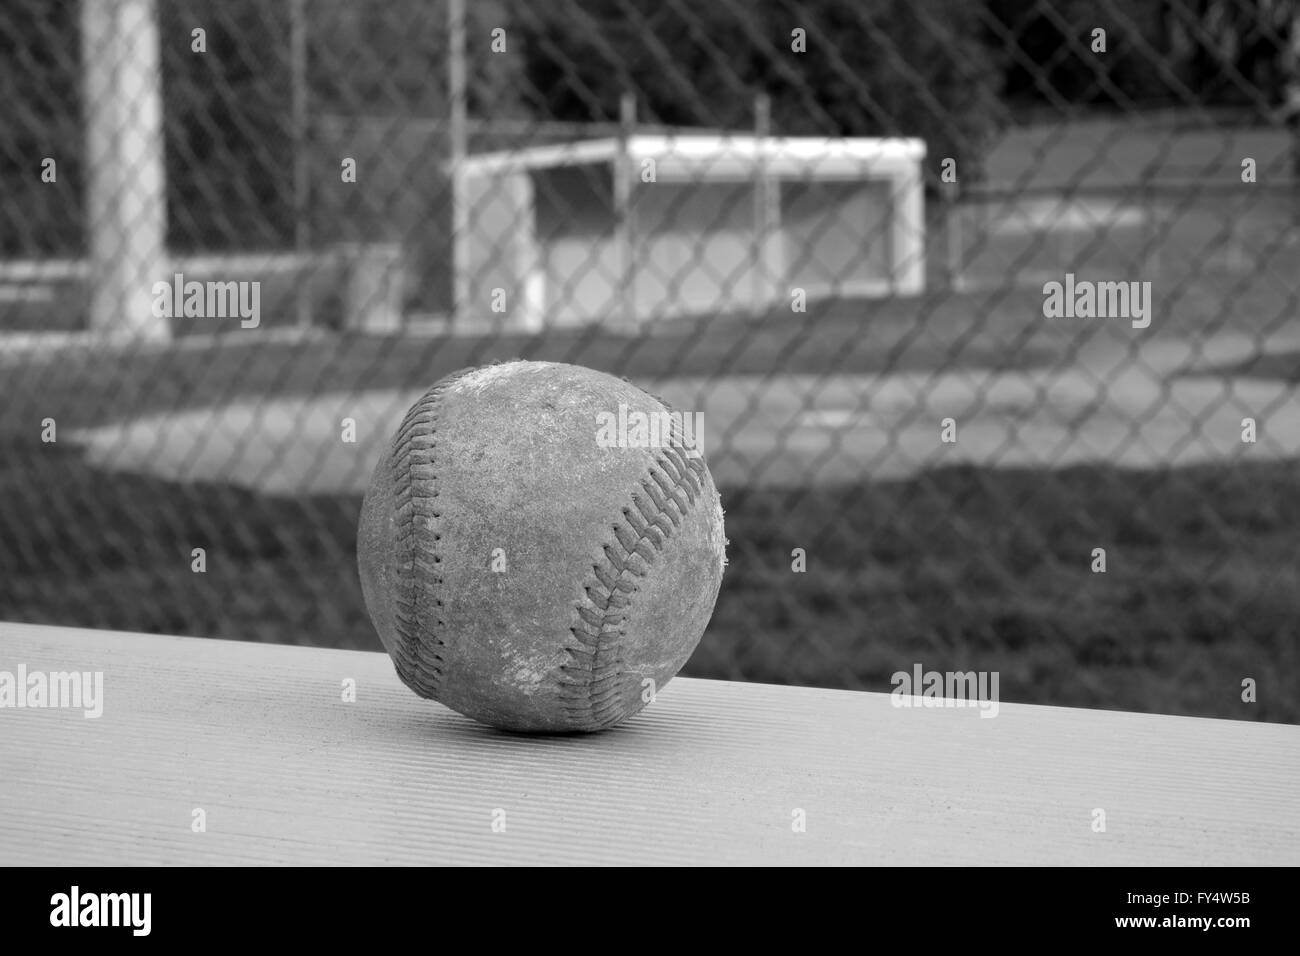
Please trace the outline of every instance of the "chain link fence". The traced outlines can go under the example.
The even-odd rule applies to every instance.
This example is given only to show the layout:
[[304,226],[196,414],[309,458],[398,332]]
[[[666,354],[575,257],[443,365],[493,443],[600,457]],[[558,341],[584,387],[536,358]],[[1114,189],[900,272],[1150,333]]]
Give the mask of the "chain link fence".
[[731,560],[713,622],[686,674],[886,691],[899,670],[999,671],[1004,700],[1300,721],[1299,232],[1300,3],[1290,0],[1178,0],[1134,6],[1108,0],[758,0],[560,0],[542,5],[505,0],[8,0],[0,23],[0,619],[378,650],[354,571],[356,514],[373,462],[410,403],[443,373],[511,357],[575,362],[625,376],[704,418],[706,454],[726,507]]

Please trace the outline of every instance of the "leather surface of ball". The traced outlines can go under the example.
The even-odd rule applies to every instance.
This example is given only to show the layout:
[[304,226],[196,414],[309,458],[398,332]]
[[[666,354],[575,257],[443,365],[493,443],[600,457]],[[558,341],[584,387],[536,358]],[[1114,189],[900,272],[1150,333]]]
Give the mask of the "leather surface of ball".
[[[679,427],[682,417],[636,385],[598,371],[560,363],[512,362],[456,372],[435,384],[410,410],[377,464],[361,511],[358,539],[359,575],[369,615],[403,682],[415,692],[492,726],[523,732],[585,732],[607,728],[642,709],[683,666],[699,642],[712,613],[726,562],[722,508],[697,442]],[[614,443],[600,426],[619,418],[663,423],[656,443],[631,428],[618,432],[632,439]]]

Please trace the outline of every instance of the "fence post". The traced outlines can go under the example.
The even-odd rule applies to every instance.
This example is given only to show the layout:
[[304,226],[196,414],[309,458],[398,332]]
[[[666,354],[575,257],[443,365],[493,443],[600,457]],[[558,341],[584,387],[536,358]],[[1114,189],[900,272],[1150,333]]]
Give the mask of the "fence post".
[[759,317],[771,307],[775,277],[770,267],[778,214],[776,188],[769,170],[768,155],[771,132],[771,97],[766,93],[756,94],[754,106],[756,164],[756,180],[754,193],[755,209],[754,215],[755,243],[752,314]]
[[168,317],[153,315],[153,283],[172,280],[167,273],[164,145],[157,12],[154,0],[81,0],[81,40],[84,75],[82,90],[86,132],[86,223],[89,259],[88,282],[89,328],[101,335],[167,340],[172,335]]
[[[291,137],[293,154],[293,172],[294,244],[295,252],[303,263],[310,242],[308,221],[309,205],[307,162],[307,127],[308,119],[307,58],[305,0],[290,0]],[[310,270],[304,270],[295,281],[295,308],[297,326],[305,328],[312,324],[311,302],[308,290]]]
[[620,99],[619,133],[613,178],[613,192],[615,241],[619,263],[620,288],[618,296],[621,313],[618,325],[629,330],[635,330],[639,325],[635,288],[636,274],[632,193],[634,172],[631,167],[630,142],[635,130],[636,120],[636,100],[634,92],[625,92]]
[[467,151],[467,72],[465,56],[465,0],[448,0],[449,159],[452,215],[452,279],[451,330],[458,330],[466,318],[469,296],[469,212],[464,168]]

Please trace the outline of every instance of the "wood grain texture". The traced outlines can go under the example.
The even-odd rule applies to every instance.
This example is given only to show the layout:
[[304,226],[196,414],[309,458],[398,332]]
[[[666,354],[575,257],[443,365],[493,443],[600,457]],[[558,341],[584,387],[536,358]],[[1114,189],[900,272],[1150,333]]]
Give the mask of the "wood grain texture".
[[[0,864],[727,863],[1300,864],[1300,727],[1003,704],[996,719],[981,719],[975,709],[897,709],[887,695],[677,679],[642,714],[610,732],[578,737],[526,738],[487,729],[405,689],[382,654],[0,624],[0,670],[103,671],[104,715],[88,720],[78,710],[0,709]],[[357,702],[343,703],[340,686],[347,677],[357,681]],[[207,833],[191,832],[191,811],[206,810]],[[1092,810],[1106,809],[1107,832],[1091,832]],[[807,831],[792,832],[794,809],[806,812]],[[491,829],[495,809],[505,810],[506,832]]]

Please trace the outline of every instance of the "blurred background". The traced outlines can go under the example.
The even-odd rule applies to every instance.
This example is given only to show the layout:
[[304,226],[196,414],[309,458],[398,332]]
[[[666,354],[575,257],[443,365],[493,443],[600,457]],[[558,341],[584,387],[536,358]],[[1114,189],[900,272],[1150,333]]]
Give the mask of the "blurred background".
[[[1300,176],[1300,0],[1020,0],[551,0],[5,0],[0,26],[0,619],[377,650],[355,573],[355,520],[372,465],[410,403],[446,372],[511,357],[575,362],[625,376],[704,418],[704,447],[727,513],[731,561],[710,629],[685,674],[884,691],[898,669],[1000,671],[1002,700],[1300,722]],[[1045,317],[1045,285],[1067,279],[1151,283],[1152,319]],[[183,308],[184,282],[230,291]],[[256,312],[239,313],[237,292],[257,289]]]

